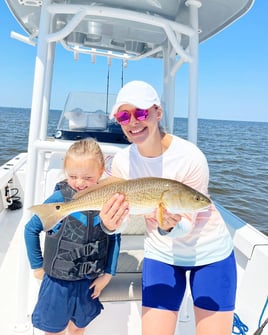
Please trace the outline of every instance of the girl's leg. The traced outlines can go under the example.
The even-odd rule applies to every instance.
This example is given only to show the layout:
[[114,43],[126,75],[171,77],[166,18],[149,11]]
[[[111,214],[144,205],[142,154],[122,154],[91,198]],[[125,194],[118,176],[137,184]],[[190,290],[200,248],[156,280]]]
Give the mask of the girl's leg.
[[67,327],[64,331],[55,333],[47,332],[45,332],[45,335],[84,335],[85,329],[86,328],[79,328],[71,321],[70,320]]
[[67,332],[66,335],[84,335],[85,329],[86,328],[79,328],[71,321],[70,320],[67,328]]
[[45,331],[45,335],[65,335],[65,329],[64,331],[56,333],[46,332]]
[[195,307],[194,309],[195,313],[196,323],[196,335],[232,335],[232,330],[234,311],[222,312],[218,312],[210,311]]

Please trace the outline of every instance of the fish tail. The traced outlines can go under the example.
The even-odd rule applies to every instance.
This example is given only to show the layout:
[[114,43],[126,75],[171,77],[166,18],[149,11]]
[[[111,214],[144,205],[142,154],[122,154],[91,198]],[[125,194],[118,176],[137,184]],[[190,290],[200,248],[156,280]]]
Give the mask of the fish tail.
[[44,230],[47,231],[51,229],[60,221],[66,216],[63,211],[62,205],[64,204],[60,203],[49,203],[47,204],[35,205],[29,208],[32,212],[38,215],[42,222]]

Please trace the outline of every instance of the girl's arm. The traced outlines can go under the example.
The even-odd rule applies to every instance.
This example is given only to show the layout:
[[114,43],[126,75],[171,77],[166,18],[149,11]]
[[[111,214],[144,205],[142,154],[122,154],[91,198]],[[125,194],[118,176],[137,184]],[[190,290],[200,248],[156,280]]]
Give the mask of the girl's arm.
[[[41,221],[37,215],[34,215],[30,220],[25,226],[24,231],[24,236],[27,253],[31,268],[34,269],[38,269],[42,268],[43,264],[43,259],[41,247],[40,242],[40,235],[43,230],[43,226]],[[57,191],[44,202],[46,203],[59,202],[63,202],[63,198],[60,191]]]

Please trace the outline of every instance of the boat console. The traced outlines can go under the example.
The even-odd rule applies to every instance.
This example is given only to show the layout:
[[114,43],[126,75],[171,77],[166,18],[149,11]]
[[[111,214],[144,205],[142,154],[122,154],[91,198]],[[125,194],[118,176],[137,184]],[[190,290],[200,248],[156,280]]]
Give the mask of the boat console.
[[63,110],[61,114],[55,134],[55,139],[68,140],[77,140],[91,137],[100,142],[119,144],[125,144],[129,143],[126,137],[121,130],[121,126],[116,123],[114,119],[110,120],[109,117],[109,112],[115,102],[115,95],[107,95],[102,93],[82,92],[70,92],[68,96]]

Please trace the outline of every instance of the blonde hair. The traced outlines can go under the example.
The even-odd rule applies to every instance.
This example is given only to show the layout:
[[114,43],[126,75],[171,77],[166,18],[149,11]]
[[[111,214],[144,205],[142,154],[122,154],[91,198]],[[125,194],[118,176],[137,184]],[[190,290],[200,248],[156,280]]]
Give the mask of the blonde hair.
[[76,157],[83,157],[86,159],[94,159],[98,161],[100,166],[100,169],[104,169],[105,165],[104,155],[103,154],[101,149],[99,145],[93,138],[88,138],[90,139],[85,139],[74,142],[69,148],[66,153],[63,166],[65,170],[66,164],[66,162],[69,157],[75,158]]

